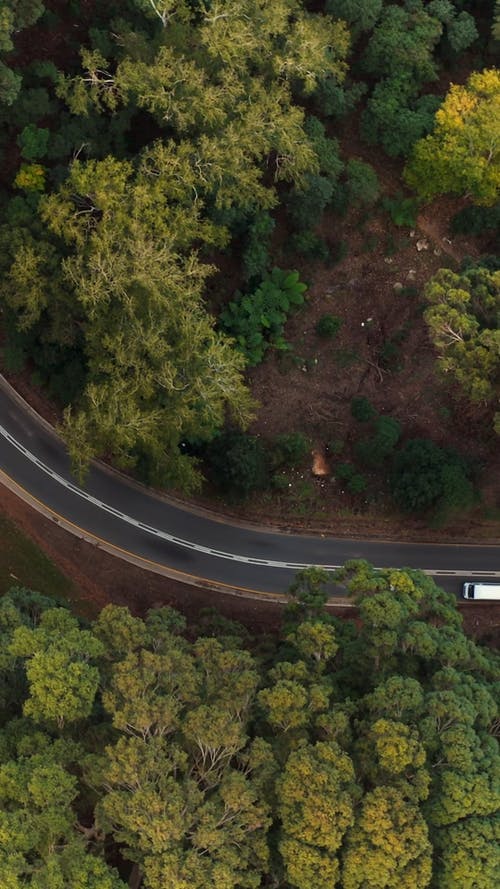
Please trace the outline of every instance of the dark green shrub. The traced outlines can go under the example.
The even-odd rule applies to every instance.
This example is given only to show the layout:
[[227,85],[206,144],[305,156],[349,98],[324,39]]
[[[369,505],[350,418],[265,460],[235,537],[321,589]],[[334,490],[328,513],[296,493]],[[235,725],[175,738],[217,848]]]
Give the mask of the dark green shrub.
[[293,467],[303,462],[303,461],[310,451],[311,445],[310,441],[301,433],[285,433],[276,437],[272,445],[271,457],[273,465],[277,468],[282,466]]
[[416,224],[418,208],[417,201],[413,198],[405,197],[400,193],[390,197],[384,197],[382,200],[382,205],[385,210],[389,212],[392,222],[399,227],[403,227],[414,228]]
[[384,78],[377,83],[369,99],[361,118],[361,136],[369,144],[380,144],[389,157],[408,156],[417,141],[432,131],[434,124],[434,116],[441,103],[439,96],[426,94],[419,97],[418,89],[408,76],[400,75],[394,77]]
[[312,229],[318,224],[325,209],[332,198],[334,187],[331,181],[325,176],[318,174],[308,174],[305,185],[302,189],[293,188],[287,200],[287,206],[290,219],[294,228],[300,231],[307,231]]
[[348,490],[353,494],[358,494],[362,493],[366,490],[367,482],[364,476],[358,473],[354,473],[349,479],[347,483]]
[[267,271],[270,263],[269,247],[270,241],[270,237],[274,229],[275,225],[274,219],[270,216],[268,212],[262,211],[255,218],[248,229],[245,247],[243,253],[243,264],[244,276],[246,281],[257,278],[262,279]]
[[315,326],[316,333],[323,338],[332,338],[337,335],[342,325],[342,320],[339,318],[330,314],[324,314],[318,321]]
[[304,128],[310,140],[318,158],[319,166],[319,172],[328,179],[330,183],[335,184],[343,170],[344,164],[340,156],[340,149],[338,141],[327,136],[324,124],[316,116],[307,116],[305,121]]
[[319,80],[318,85],[312,98],[317,109],[326,117],[333,119],[339,119],[352,112],[358,104],[360,100],[367,92],[367,88],[366,84],[359,82],[350,83],[346,80],[342,85],[339,84],[337,78],[332,76],[328,76]]
[[338,456],[343,450],[345,446],[345,442],[339,439],[335,439],[328,442],[327,447],[327,452],[333,456]]
[[218,436],[208,445],[206,452],[210,476],[216,485],[225,493],[237,499],[245,499],[252,491],[265,488],[270,484],[268,461],[265,447],[258,437],[242,432],[231,431]]
[[352,463],[348,462],[344,462],[342,463],[338,463],[335,467],[334,473],[337,479],[344,481],[348,481],[349,480],[356,475],[356,468]]
[[271,487],[278,492],[288,490],[290,485],[289,478],[284,472],[278,471],[271,476]]
[[360,160],[352,158],[348,162],[346,170],[347,174],[347,185],[349,201],[350,205],[369,207],[376,203],[380,194],[380,187],[377,175],[375,171],[371,165]]
[[289,240],[288,245],[290,251],[301,255],[309,259],[316,259],[325,263],[330,257],[330,252],[327,243],[318,235],[313,230],[294,233]]
[[21,150],[21,155],[25,160],[33,161],[42,158],[46,155],[50,136],[49,130],[45,128],[39,128],[34,124],[30,124],[25,127],[17,138],[17,142]]
[[374,435],[359,442],[356,448],[356,453],[359,459],[366,465],[375,467],[379,465],[392,454],[401,434],[401,427],[399,422],[394,418],[387,416],[379,416],[374,424]]
[[414,439],[407,442],[403,448],[394,457],[391,476],[391,490],[397,504],[403,511],[419,513],[433,510],[435,516],[442,520],[454,512],[469,508],[473,504],[475,497],[474,489],[470,477],[470,469],[466,461],[453,451],[441,448],[432,441],[424,439]]
[[377,411],[368,399],[362,395],[358,397],[354,397],[351,401],[351,414],[356,421],[360,422],[367,422],[373,419],[377,416]]
[[500,228],[500,203],[495,206],[489,207],[470,206],[464,208],[460,211],[452,218],[450,227],[452,234],[469,234],[477,236],[486,231],[498,231]]

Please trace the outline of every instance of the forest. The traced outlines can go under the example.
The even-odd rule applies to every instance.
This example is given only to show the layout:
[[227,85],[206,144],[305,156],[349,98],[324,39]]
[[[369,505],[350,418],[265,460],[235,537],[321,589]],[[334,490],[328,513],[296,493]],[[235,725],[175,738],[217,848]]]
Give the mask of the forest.
[[[93,457],[103,457],[149,484],[193,494],[200,490],[238,504],[264,491],[268,506],[313,521],[329,502],[357,511],[403,513],[408,526],[416,515],[438,528],[469,512],[494,519],[499,509],[496,489],[482,492],[497,468],[499,368],[499,263],[494,254],[499,221],[500,74],[497,68],[500,6],[490,0],[325,0],[177,0],[70,0],[5,0],[0,15],[0,295],[3,371],[20,376],[52,403],[80,481]],[[321,489],[306,478],[312,447],[326,454],[333,483]],[[429,205],[437,218],[452,206],[439,246],[429,243],[418,227]]]
[[1,662],[0,685],[0,867],[2,889],[124,889],[141,886],[145,889],[335,889],[495,889],[500,871],[500,776],[498,698],[500,667],[498,653],[465,637],[455,599],[419,571],[375,570],[366,562],[350,562],[340,569],[337,580],[345,584],[358,609],[356,621],[334,617],[326,610],[325,572],[313,567],[296,575],[280,634],[252,637],[246,628],[208,609],[189,628],[181,614],[166,606],[151,609],[142,620],[124,607],[108,604],[93,621],[79,619],[52,598],[15,586],[0,601]]

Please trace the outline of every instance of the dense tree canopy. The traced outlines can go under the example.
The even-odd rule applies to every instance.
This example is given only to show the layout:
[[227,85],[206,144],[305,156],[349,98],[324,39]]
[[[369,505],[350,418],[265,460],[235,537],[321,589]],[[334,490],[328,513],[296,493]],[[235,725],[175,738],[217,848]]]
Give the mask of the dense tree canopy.
[[[337,575],[359,607],[359,622],[340,620],[325,612],[327,572],[309,568],[296,577],[281,636],[261,644],[232,622],[206,623],[204,637],[191,628],[187,639],[183,618],[167,607],[151,610],[142,621],[120,606],[108,605],[93,622],[84,626],[65,609],[34,593],[14,588],[0,603],[2,687],[18,690],[2,697],[0,716],[0,858],[5,887],[119,889],[142,877],[145,889],[257,889],[263,887],[363,889],[469,887],[495,889],[498,866],[498,685],[500,678],[498,656],[465,637],[454,600],[418,571],[375,570],[365,562],[350,562]],[[47,663],[46,683],[33,667]]]
[[[300,0],[177,0],[110,0],[105,4],[45,4],[40,0],[5,0],[0,11],[0,152],[2,159],[0,214],[0,294],[6,363],[13,372],[27,366],[65,415],[61,428],[80,479],[94,456],[103,455],[148,483],[194,490],[202,482],[202,455],[211,444],[244,430],[257,409],[247,388],[246,368],[262,361],[269,350],[289,352],[284,327],[292,308],[300,305],[307,275],[294,270],[295,261],[335,263],[345,255],[348,245],[335,237],[335,219],[352,206],[360,224],[386,206],[378,201],[384,180],[366,162],[368,151],[349,157],[351,122],[368,145],[379,144],[389,156],[411,156],[407,179],[423,194],[437,185],[460,191],[468,176],[467,190],[489,203],[495,190],[496,68],[474,73],[466,87],[453,87],[441,107],[443,82],[469,46],[487,53],[493,11],[467,0],[330,0],[313,4]],[[355,473],[348,486],[350,492],[366,490],[366,480]],[[377,433],[384,454],[371,461],[387,459],[390,448]],[[332,218],[319,229],[324,213]],[[387,430],[394,419],[381,418]]]

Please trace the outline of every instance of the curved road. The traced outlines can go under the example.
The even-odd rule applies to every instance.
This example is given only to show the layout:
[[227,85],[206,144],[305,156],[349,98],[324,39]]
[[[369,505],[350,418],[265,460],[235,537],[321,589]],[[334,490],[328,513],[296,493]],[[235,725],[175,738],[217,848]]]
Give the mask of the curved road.
[[412,567],[422,569],[436,577],[441,585],[458,593],[463,578],[494,579],[500,577],[500,551],[496,546],[433,545],[375,541],[345,540],[280,533],[218,521],[157,496],[99,464],[93,464],[84,489],[78,487],[72,476],[64,446],[48,425],[37,416],[4,380],[0,380],[0,479],[34,506],[69,530],[142,566],[187,582],[250,594],[283,593],[299,568],[314,564],[333,569],[351,558],[365,558],[378,567]]

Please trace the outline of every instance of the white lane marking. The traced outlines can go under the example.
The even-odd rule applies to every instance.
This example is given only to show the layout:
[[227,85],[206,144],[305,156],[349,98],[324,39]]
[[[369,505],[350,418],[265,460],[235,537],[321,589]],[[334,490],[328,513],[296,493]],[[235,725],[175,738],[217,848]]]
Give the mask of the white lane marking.
[[[265,560],[213,549],[172,535],[167,532],[151,527],[105,503],[64,478],[41,461],[14,438],[1,424],[0,433],[19,451],[28,459],[65,488],[99,508],[119,518],[126,523],[158,537],[170,543],[208,555],[247,564],[251,564],[284,569],[290,569],[296,571],[313,566],[320,567],[328,571],[333,571],[342,566],[338,565],[309,563],[293,563],[274,560]],[[500,571],[481,572],[473,571],[421,569],[425,574],[434,575],[488,577],[500,577]]]

